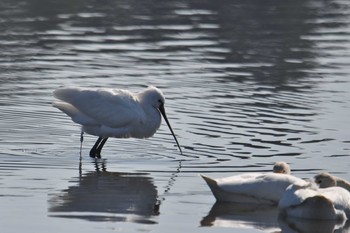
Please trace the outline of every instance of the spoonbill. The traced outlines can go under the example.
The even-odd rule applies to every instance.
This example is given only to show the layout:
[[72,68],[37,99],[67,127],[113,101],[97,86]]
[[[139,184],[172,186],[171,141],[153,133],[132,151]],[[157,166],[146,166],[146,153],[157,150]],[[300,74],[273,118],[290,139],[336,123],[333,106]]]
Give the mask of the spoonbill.
[[[208,185],[212,192],[218,202],[227,202],[253,204],[260,204],[277,205],[280,199],[288,186],[292,184],[306,185],[308,183],[302,179],[296,177],[289,174],[290,170],[289,165],[283,162],[279,162],[274,165],[274,172],[261,173],[257,172],[247,173],[237,175],[218,179],[214,179],[201,175]],[[278,173],[275,171],[284,171],[284,173]],[[285,167],[283,169],[279,166]]]
[[95,158],[101,158],[101,150],[109,137],[122,138],[147,138],[153,136],[160,126],[161,122],[161,115],[162,115],[173,136],[181,154],[182,154],[181,148],[170,124],[164,108],[165,98],[161,90],[153,86],[150,86],[142,91],[137,93],[133,93],[127,90],[102,88],[100,89],[74,88],[60,88],[54,91],[54,95],[59,101],[53,103],[53,106],[70,116],[73,122],[82,125],[82,131],[98,137],[96,142],[90,151],[90,157]]

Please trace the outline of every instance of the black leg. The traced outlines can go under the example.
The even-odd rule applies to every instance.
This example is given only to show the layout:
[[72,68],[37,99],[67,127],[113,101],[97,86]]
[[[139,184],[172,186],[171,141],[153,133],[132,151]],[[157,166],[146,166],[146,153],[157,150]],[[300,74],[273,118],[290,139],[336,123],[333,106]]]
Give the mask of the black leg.
[[101,151],[104,145],[108,139],[109,138],[103,138],[103,139],[100,143],[98,147],[97,146],[96,154],[95,154],[97,158],[101,158]]
[[103,139],[102,137],[99,137],[90,151],[90,157],[94,158],[96,157],[96,153],[99,145],[100,143]]

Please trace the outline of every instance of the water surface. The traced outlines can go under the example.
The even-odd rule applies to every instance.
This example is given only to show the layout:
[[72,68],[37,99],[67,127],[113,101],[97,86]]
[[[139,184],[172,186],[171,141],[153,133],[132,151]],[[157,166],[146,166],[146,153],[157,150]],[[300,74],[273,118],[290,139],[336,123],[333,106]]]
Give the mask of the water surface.
[[[292,167],[294,174],[300,177],[308,177],[325,170],[350,180],[349,165],[350,142],[348,126],[350,122],[349,66],[350,34],[349,22],[350,4],[346,1],[274,1],[215,1],[205,0],[155,1],[97,1],[9,0],[0,2],[1,51],[0,62],[0,186],[0,225],[3,232],[58,232],[67,231],[96,232],[229,232],[291,231],[290,227],[299,225],[278,220],[275,209],[266,210],[270,215],[261,216],[255,209],[242,214],[241,207],[214,205],[215,201],[204,181],[197,174],[203,173],[213,177],[219,177],[254,171],[269,171],[275,161],[286,160]],[[68,117],[50,105],[54,100],[51,91],[63,86],[110,87],[140,91],[148,85],[155,85],[165,93],[167,113],[184,152],[181,156],[164,123],[154,137],[147,139],[109,140],[103,151],[103,160],[96,161],[89,158],[88,153],[96,138],[85,134],[81,161],[79,157],[80,130]],[[316,232],[321,225],[323,232],[330,232],[337,226],[321,223],[314,225],[302,222],[309,232]]]

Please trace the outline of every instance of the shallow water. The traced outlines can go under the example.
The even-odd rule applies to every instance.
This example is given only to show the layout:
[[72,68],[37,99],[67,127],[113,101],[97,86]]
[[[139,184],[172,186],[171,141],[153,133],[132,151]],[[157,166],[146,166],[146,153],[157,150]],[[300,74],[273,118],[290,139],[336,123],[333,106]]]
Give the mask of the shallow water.
[[[269,171],[275,161],[286,160],[292,167],[294,174],[300,177],[308,177],[325,170],[350,180],[349,166],[350,144],[349,132],[350,114],[349,102],[350,48],[350,4],[346,1],[259,1],[211,1],[207,0],[155,1],[99,1],[9,0],[0,2],[1,51],[0,60],[0,207],[0,223],[2,232],[60,232],[65,231],[102,232],[242,232],[279,231],[288,232],[298,224],[285,222],[277,218],[275,209],[264,211],[264,215],[255,210],[241,211],[240,207],[214,205],[215,201],[204,181],[197,175],[203,173],[213,177],[219,177],[251,171]],[[166,111],[184,152],[181,156],[165,124],[151,139],[109,140],[103,151],[103,159],[96,161],[89,158],[88,153],[96,138],[85,134],[81,161],[79,157],[80,139],[79,128],[65,115],[52,107],[52,91],[62,86],[109,87],[138,91],[148,85],[155,85],[163,91],[166,97]],[[324,223],[310,224],[299,222],[299,226],[309,227],[306,232],[331,232],[335,226]]]

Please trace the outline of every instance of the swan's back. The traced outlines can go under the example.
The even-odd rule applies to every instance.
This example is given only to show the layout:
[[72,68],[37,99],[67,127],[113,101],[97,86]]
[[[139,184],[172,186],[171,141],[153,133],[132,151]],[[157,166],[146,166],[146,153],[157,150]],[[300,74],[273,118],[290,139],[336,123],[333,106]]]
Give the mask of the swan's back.
[[321,195],[315,195],[317,196],[310,197],[306,199],[298,205],[287,208],[282,211],[282,214],[286,215],[286,216],[306,219],[325,220],[342,220],[346,219],[345,213],[343,211],[336,209],[331,201],[325,197]]
[[309,183],[305,185],[291,185],[287,187],[280,200],[278,205],[280,209],[285,209],[292,206],[297,206],[301,204],[305,199],[318,195],[318,191],[317,193],[315,186],[313,188],[311,183]]
[[321,194],[327,198],[334,204],[335,208],[342,210],[346,213],[347,217],[350,218],[350,193],[345,189],[341,187],[328,187],[330,188],[325,188],[319,189],[320,194]]
[[231,192],[245,194],[254,196],[258,196],[260,198],[270,200],[277,203],[287,187],[291,184],[297,183],[301,185],[306,182],[294,176],[285,174],[267,173],[252,173],[250,174],[245,174],[237,176],[220,179],[218,181],[220,188],[226,191]]
[[306,185],[292,185],[288,187],[279,202],[279,208],[282,214],[289,216],[294,217],[309,219],[327,219],[340,220],[350,216],[350,195],[345,189],[338,187],[334,187],[323,189],[319,189],[312,184]]
[[286,174],[266,173],[248,173],[214,180],[208,177],[202,176],[206,181],[218,201],[224,201],[246,203],[250,203],[273,204],[277,204],[279,200],[282,196],[286,188],[291,184],[298,183],[296,184],[303,185],[307,183],[303,180],[298,178],[291,175]]

